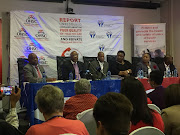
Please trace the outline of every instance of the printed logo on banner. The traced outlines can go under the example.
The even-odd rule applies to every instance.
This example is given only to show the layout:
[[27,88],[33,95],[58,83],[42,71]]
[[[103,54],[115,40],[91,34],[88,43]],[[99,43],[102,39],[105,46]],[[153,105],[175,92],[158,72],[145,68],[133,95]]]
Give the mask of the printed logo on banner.
[[26,52],[30,52],[28,51],[33,52],[37,52],[38,50],[38,49],[35,45],[34,43],[30,43],[26,48]]
[[43,30],[39,30],[37,34],[35,34],[35,37],[38,39],[47,39],[47,35],[46,34]]
[[27,18],[25,23],[23,24],[28,25],[38,25],[38,21],[37,20],[33,15],[29,15],[28,18]]
[[91,38],[94,38],[96,34],[96,32],[94,31],[90,31],[89,34]]
[[107,31],[106,34],[108,38],[111,38],[112,36],[112,32],[111,31]]
[[102,51],[104,51],[105,47],[105,45],[104,44],[100,44],[99,46],[99,50]]
[[16,37],[18,39],[24,38],[28,38],[28,36],[26,30],[23,28],[21,28],[14,37]]
[[99,27],[102,27],[104,23],[104,21],[102,20],[98,20],[98,23]]
[[39,64],[42,65],[48,65],[48,63],[45,58],[44,56],[40,56],[39,59]]

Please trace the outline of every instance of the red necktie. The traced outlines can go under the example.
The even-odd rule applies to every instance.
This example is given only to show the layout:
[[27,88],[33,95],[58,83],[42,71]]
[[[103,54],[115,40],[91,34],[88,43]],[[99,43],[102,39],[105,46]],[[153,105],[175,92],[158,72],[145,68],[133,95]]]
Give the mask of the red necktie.
[[36,69],[38,74],[38,78],[42,78],[42,76],[39,70],[38,66],[35,66]]

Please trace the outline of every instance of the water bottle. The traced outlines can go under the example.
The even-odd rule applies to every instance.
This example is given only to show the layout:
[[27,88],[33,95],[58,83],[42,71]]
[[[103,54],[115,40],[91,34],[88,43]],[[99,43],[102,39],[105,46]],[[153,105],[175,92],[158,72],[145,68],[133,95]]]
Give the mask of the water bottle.
[[69,81],[72,81],[73,79],[73,73],[71,71],[69,74]]
[[108,71],[106,77],[107,75],[106,79],[107,77],[107,80],[111,80],[111,73],[112,72]]
[[42,83],[46,83],[46,75],[44,71],[42,74]]
[[170,67],[169,69],[168,67],[167,74],[166,73],[167,77],[171,77]]
[[86,71],[85,75],[86,79],[90,80],[88,79],[92,79],[91,74],[89,70],[86,70]]
[[141,78],[141,70],[138,70],[137,75],[138,78]]
[[140,70],[140,77],[141,79],[144,78],[144,74],[143,70]]
[[175,67],[174,72],[174,77],[178,77],[177,69]]

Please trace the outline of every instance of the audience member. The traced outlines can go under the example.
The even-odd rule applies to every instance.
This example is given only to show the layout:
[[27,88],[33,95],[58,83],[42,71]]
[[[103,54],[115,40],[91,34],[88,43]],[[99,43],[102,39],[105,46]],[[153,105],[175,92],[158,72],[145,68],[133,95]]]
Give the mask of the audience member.
[[146,126],[151,126],[155,127],[159,129],[163,132],[164,132],[164,124],[160,114],[154,110],[151,110],[147,105],[147,98],[143,84],[137,79],[136,79],[133,77],[129,76],[122,80],[122,82],[121,93],[128,97],[131,102],[133,105],[133,110],[131,120],[132,124],[129,133],[139,128]]
[[147,95],[151,100],[153,104],[157,105],[160,109],[164,109],[165,107],[164,93],[165,91],[164,87],[161,85],[163,81],[163,74],[162,72],[158,70],[155,70],[150,73],[149,82],[152,88],[156,89]]
[[149,77],[147,76],[149,75],[151,71],[158,70],[159,70],[159,69],[156,63],[150,61],[151,57],[149,53],[144,53],[142,56],[142,61],[137,64],[136,69],[136,74],[137,76],[137,72],[140,70],[143,70],[144,74],[145,77]]
[[73,75],[73,79],[75,79],[79,80],[80,78],[84,78],[84,71],[85,73],[84,68],[84,64],[82,62],[78,61],[78,53],[76,51],[72,51],[74,52],[70,52],[72,53],[70,54],[71,60],[69,60],[65,61],[63,65],[62,66],[62,76],[63,80],[67,80],[69,79],[69,75],[72,71]]
[[[38,63],[38,59],[36,54],[32,53],[31,53],[28,55],[28,59],[29,63],[25,65],[24,69],[23,67],[24,73],[24,81],[27,81],[31,83],[38,83],[42,82],[43,73],[45,73],[45,72],[44,68],[40,65]],[[53,78],[49,78],[45,77],[48,78],[45,80],[50,81],[56,80]]]
[[125,76],[129,76],[132,72],[132,65],[129,61],[125,60],[124,61],[125,53],[125,52],[121,50],[117,52],[117,57],[115,65],[111,65],[112,76],[113,75],[118,75],[123,77]]
[[180,135],[180,113],[179,115],[180,109],[180,84],[173,84],[169,86],[168,86],[165,91],[165,103],[167,108],[163,109],[162,112],[162,117],[164,122],[165,128],[165,134],[168,135]]
[[77,120],[70,120],[63,118],[64,97],[62,90],[57,87],[50,85],[45,85],[38,91],[36,95],[35,100],[37,104],[38,108],[43,115],[46,121],[44,123],[35,125],[30,127],[31,128],[27,131],[26,135],[53,135],[70,134],[85,135],[89,135],[89,134],[84,125],[81,121]]
[[[6,117],[6,120],[2,120],[1,118],[0,123],[0,134],[5,135],[23,135],[23,133],[22,132],[18,130],[19,124],[18,116],[16,110],[16,105],[17,101],[19,101],[21,94],[21,89],[19,88],[17,88],[17,93],[15,93],[15,89],[13,88],[12,87],[12,92],[10,96],[10,100],[11,110],[10,108],[9,113]],[[0,93],[0,97],[2,97],[3,96],[1,92]]]
[[175,70],[175,66],[173,64],[173,60],[172,56],[168,55],[167,54],[164,58],[164,62],[160,64],[158,64],[159,70],[163,72],[163,73],[169,69],[170,69],[171,73]]
[[92,61],[90,64],[90,69],[89,67],[91,74],[92,72],[92,76],[93,80],[100,80],[105,78],[106,76],[106,74],[109,68],[109,66],[108,62],[104,61],[104,54],[103,52],[99,52],[97,58],[97,60]]
[[95,120],[97,124],[97,128],[96,133],[98,135],[128,135],[128,132],[130,128],[130,124],[131,116],[133,108],[131,103],[128,99],[128,98],[123,95],[119,93],[109,92],[99,98],[96,103],[94,107],[93,113]]
[[90,82],[86,79],[80,79],[79,81],[75,83],[75,91],[76,95],[71,97],[71,98],[66,101],[63,113],[64,117],[68,119],[76,119],[76,116],[77,114],[82,112],[88,109],[93,108],[95,103],[97,99],[97,97],[92,94],[90,94],[91,90],[91,86]]

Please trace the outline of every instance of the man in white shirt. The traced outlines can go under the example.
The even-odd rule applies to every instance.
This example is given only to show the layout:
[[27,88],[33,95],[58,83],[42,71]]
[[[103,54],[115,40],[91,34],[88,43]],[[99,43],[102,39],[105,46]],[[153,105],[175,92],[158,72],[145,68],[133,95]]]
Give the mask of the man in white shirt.
[[89,69],[92,75],[93,80],[100,80],[105,78],[109,68],[109,66],[108,62],[104,61],[104,54],[103,52],[99,52],[97,58],[97,60],[95,60],[90,63],[90,67]]

